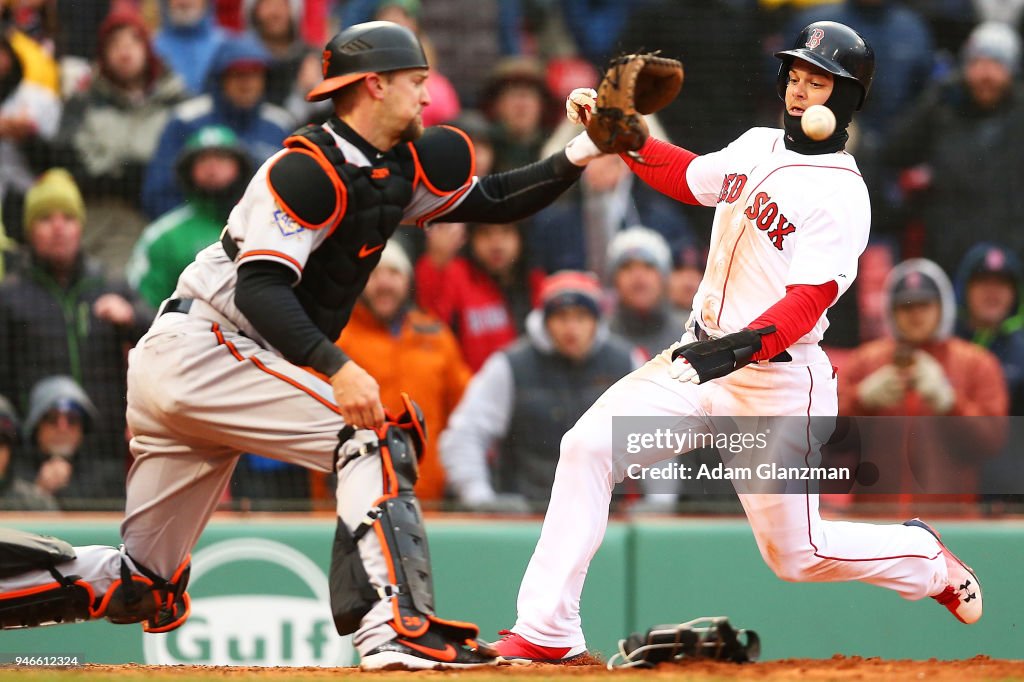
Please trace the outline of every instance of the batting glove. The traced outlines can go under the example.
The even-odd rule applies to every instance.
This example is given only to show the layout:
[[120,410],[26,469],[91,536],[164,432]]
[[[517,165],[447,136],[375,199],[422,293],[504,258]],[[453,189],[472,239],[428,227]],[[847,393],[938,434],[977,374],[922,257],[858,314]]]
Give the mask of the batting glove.
[[746,329],[717,338],[688,344],[675,349],[672,354],[673,359],[669,369],[669,376],[683,383],[701,384],[727,375],[749,364],[751,357],[761,349],[762,345],[761,337],[776,331],[775,326],[771,325],[760,329]]
[[597,91],[591,88],[576,88],[568,96],[565,103],[567,119],[574,124],[581,124],[586,125],[589,115],[593,112],[596,105],[596,101]]
[[670,377],[684,383],[690,383],[699,384],[700,380],[697,371],[689,362],[686,358],[679,356],[674,359],[671,364],[669,370]]
[[921,350],[916,350],[913,355],[913,364],[911,372],[915,388],[921,396],[937,414],[947,414],[953,407],[956,399],[955,392],[949,381],[941,364],[930,354]]

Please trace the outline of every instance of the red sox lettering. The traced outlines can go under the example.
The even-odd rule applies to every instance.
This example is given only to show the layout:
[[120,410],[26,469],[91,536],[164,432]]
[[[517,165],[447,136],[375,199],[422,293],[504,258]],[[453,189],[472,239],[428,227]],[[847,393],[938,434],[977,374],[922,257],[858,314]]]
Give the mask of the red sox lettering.
[[770,196],[765,191],[760,191],[754,196],[752,203],[744,210],[744,215],[753,222],[758,229],[766,232],[776,249],[782,250],[785,236],[796,231],[796,226],[787,220],[776,202],[772,201]]
[[[777,203],[773,201],[768,193],[761,191],[754,196],[752,202],[744,211],[744,215],[755,224],[758,229],[765,232],[777,250],[782,250],[784,237],[796,231],[796,226],[785,217]],[[747,174],[729,173],[724,178],[722,188],[718,197],[718,202],[733,203],[738,200],[747,181]]]

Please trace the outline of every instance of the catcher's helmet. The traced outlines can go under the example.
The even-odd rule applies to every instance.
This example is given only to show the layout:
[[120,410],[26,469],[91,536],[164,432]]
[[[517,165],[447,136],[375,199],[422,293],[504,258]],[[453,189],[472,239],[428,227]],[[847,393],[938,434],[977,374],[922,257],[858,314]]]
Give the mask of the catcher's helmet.
[[324,80],[307,94],[306,99],[310,101],[320,101],[328,98],[337,90],[370,74],[413,68],[428,68],[427,60],[419,40],[412,31],[395,23],[384,21],[374,21],[354,25],[340,32],[326,44],[322,57],[323,74]]
[[861,108],[870,88],[874,73],[875,61],[873,49],[857,31],[841,23],[829,21],[821,21],[810,24],[801,31],[792,49],[776,52],[774,56],[782,60],[777,81],[777,89],[780,99],[784,100],[790,64],[795,57],[815,65],[838,77],[849,79],[859,84],[862,93],[855,109]]

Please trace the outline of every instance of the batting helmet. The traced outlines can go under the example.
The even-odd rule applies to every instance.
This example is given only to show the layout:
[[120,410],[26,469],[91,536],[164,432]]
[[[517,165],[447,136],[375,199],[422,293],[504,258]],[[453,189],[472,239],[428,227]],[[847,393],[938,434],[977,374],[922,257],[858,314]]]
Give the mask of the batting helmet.
[[306,100],[319,101],[329,98],[334,92],[370,74],[413,68],[428,68],[427,60],[419,40],[412,31],[395,23],[384,21],[374,21],[354,25],[342,31],[329,41],[323,52],[322,59],[324,81],[307,93]]
[[801,31],[794,44],[793,49],[777,52],[773,55],[782,60],[777,79],[777,89],[780,99],[784,100],[790,65],[795,57],[815,65],[838,77],[849,79],[859,84],[862,93],[855,109],[861,108],[870,88],[874,73],[875,61],[873,49],[857,31],[841,23],[829,21],[821,21],[810,24]]

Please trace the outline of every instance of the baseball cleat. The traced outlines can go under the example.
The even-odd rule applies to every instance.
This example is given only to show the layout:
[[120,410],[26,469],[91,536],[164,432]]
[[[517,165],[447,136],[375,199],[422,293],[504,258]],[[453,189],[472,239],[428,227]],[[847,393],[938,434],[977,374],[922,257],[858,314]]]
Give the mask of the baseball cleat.
[[917,518],[904,522],[906,526],[919,527],[933,535],[939,544],[946,562],[948,572],[947,585],[943,591],[931,597],[947,608],[957,619],[966,624],[972,624],[978,621],[982,614],[982,591],[979,580],[973,570],[965,564],[942,543],[939,533],[926,523]]
[[533,644],[520,635],[507,630],[502,630],[498,633],[505,636],[493,645],[502,658],[513,663],[551,663],[556,664],[569,662],[582,657],[587,653],[586,646],[568,647],[550,647]]
[[373,649],[361,657],[360,668],[365,671],[372,670],[439,670],[468,668],[497,665],[500,661],[493,649],[479,644],[473,640],[460,642],[433,631],[429,631],[419,637],[413,638],[397,637]]

